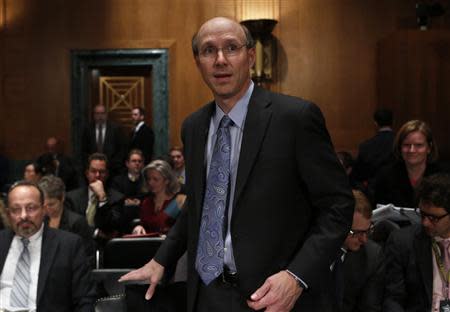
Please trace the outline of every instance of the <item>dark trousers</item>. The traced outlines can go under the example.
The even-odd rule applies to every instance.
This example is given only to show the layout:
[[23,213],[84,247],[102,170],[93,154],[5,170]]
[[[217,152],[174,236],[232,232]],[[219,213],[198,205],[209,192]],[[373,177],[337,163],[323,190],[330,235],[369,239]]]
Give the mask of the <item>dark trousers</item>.
[[201,282],[199,284],[199,289],[197,297],[195,311],[198,312],[247,312],[254,311],[247,306],[246,299],[239,292],[237,287],[224,283],[220,277],[219,277],[207,286]]

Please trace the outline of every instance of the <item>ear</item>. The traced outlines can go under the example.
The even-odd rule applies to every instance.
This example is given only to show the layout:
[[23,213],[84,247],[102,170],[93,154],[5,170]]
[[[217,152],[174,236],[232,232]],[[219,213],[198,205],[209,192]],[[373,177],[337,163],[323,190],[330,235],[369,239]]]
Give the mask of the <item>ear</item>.
[[249,60],[249,68],[252,68],[254,66],[256,59],[256,51],[255,47],[248,49],[247,54],[248,52]]
[[194,57],[195,63],[198,70],[201,70],[201,66],[199,56],[197,55],[195,56]]

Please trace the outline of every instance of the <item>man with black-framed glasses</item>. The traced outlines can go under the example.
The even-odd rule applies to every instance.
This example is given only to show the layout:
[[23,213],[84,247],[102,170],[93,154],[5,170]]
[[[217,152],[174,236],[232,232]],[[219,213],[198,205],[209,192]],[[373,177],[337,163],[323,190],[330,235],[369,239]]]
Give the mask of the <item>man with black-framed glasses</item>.
[[449,288],[450,258],[450,176],[446,174],[437,174],[423,179],[417,190],[417,196],[419,204],[417,212],[421,217],[421,224],[404,228],[392,233],[386,245],[386,279],[385,298],[383,306],[383,311],[447,311],[450,307],[450,292]]
[[353,190],[353,194],[355,199],[355,207],[352,226],[344,242],[340,253],[330,268],[335,280],[336,294],[336,304],[340,309],[341,312],[374,311],[381,311],[381,306],[383,299],[384,269],[384,259],[382,248],[376,243],[369,238],[373,230],[373,225],[371,221],[372,213],[372,207],[366,196],[360,190]]

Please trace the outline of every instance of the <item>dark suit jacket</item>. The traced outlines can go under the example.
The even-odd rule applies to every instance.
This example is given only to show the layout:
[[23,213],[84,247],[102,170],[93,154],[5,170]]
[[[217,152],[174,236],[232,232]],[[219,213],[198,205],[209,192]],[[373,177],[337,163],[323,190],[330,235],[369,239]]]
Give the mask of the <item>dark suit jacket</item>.
[[83,239],[83,243],[85,247],[85,251],[90,263],[95,264],[94,257],[95,259],[95,249],[94,242],[92,237],[93,233],[86,220],[86,218],[68,209],[64,209],[61,216],[59,228],[60,230],[64,230],[79,235]]
[[[75,311],[94,312],[95,289],[80,237],[68,232],[52,229],[45,226],[42,239],[42,243],[41,258],[38,279],[37,298],[36,296],[37,308],[37,312],[71,312]],[[5,262],[14,234],[11,230],[2,230],[0,234],[0,270],[2,272]]]
[[383,306],[383,311],[390,312],[402,311],[407,312],[431,311],[432,295],[432,281],[433,277],[432,256],[431,238],[426,234],[421,225],[414,225],[400,229],[392,233],[385,247],[386,263],[386,281],[385,296]]
[[154,140],[154,135],[153,131],[150,127],[145,124],[143,124],[139,129],[137,133],[132,132],[131,136],[131,140],[129,150],[134,149],[139,149],[142,151],[145,158],[145,164],[151,162],[153,154]]
[[355,177],[358,181],[373,181],[378,171],[384,166],[393,161],[393,155],[392,153],[393,149],[394,135],[393,131],[378,131],[375,136],[360,144],[357,158],[354,166],[353,173]]
[[[106,191],[108,201],[101,207],[97,205],[95,217],[94,216],[95,227],[106,233],[112,233],[116,231],[120,232],[122,212],[123,200],[124,199],[122,194],[111,188],[107,188]],[[88,187],[81,187],[66,194],[65,209],[68,209],[85,217],[88,204]]]
[[369,239],[367,244],[361,247],[359,251],[347,253],[344,263],[344,284],[345,282],[343,305],[343,312],[370,312],[381,311],[383,299],[384,287],[384,258],[382,249],[379,245]]
[[[103,149],[103,153],[108,157],[110,173],[113,177],[113,175],[118,174],[123,166],[123,164],[125,157],[125,141],[123,135],[119,126],[114,123],[107,121],[106,126],[106,131],[104,139]],[[89,155],[95,152],[99,152],[97,148],[95,132],[95,124],[91,124],[84,132],[83,143],[83,157],[84,161],[83,165],[85,165]]]
[[[336,156],[320,110],[313,104],[297,98],[276,94],[255,86],[248,108],[240,153],[231,224],[231,232],[235,261],[240,278],[239,289],[247,298],[271,275],[287,268],[306,282],[310,289],[300,297],[294,311],[328,311],[333,308],[329,301],[317,300],[321,288],[327,281],[329,266],[340,247],[351,226],[354,202],[345,173]],[[156,261],[164,265],[172,264],[188,249],[188,311],[192,311],[196,295],[199,278],[194,268],[206,178],[205,151],[210,120],[216,104],[210,103],[187,118],[182,127],[182,137],[185,150],[187,205],[155,257]]]
[[[419,206],[415,197],[415,189],[411,186],[408,175],[407,170],[403,161],[398,161],[388,166],[387,166],[380,171],[376,178],[375,189],[375,203],[380,204],[388,204],[390,203],[398,207],[409,207],[414,208]],[[443,170],[439,165],[432,163],[433,164],[428,164],[424,174],[425,177],[443,171]]]

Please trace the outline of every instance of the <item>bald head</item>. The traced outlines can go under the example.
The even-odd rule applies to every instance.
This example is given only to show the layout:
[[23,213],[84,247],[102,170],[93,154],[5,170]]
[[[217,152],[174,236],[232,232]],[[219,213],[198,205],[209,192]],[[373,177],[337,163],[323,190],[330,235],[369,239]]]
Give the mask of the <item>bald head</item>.
[[216,30],[231,31],[238,35],[245,43],[247,48],[251,48],[254,47],[254,41],[248,29],[236,21],[232,19],[224,17],[215,17],[205,22],[200,28],[194,35],[192,39],[192,49],[194,56],[197,56],[199,52],[199,45],[204,36],[211,32],[213,30],[218,31]]

